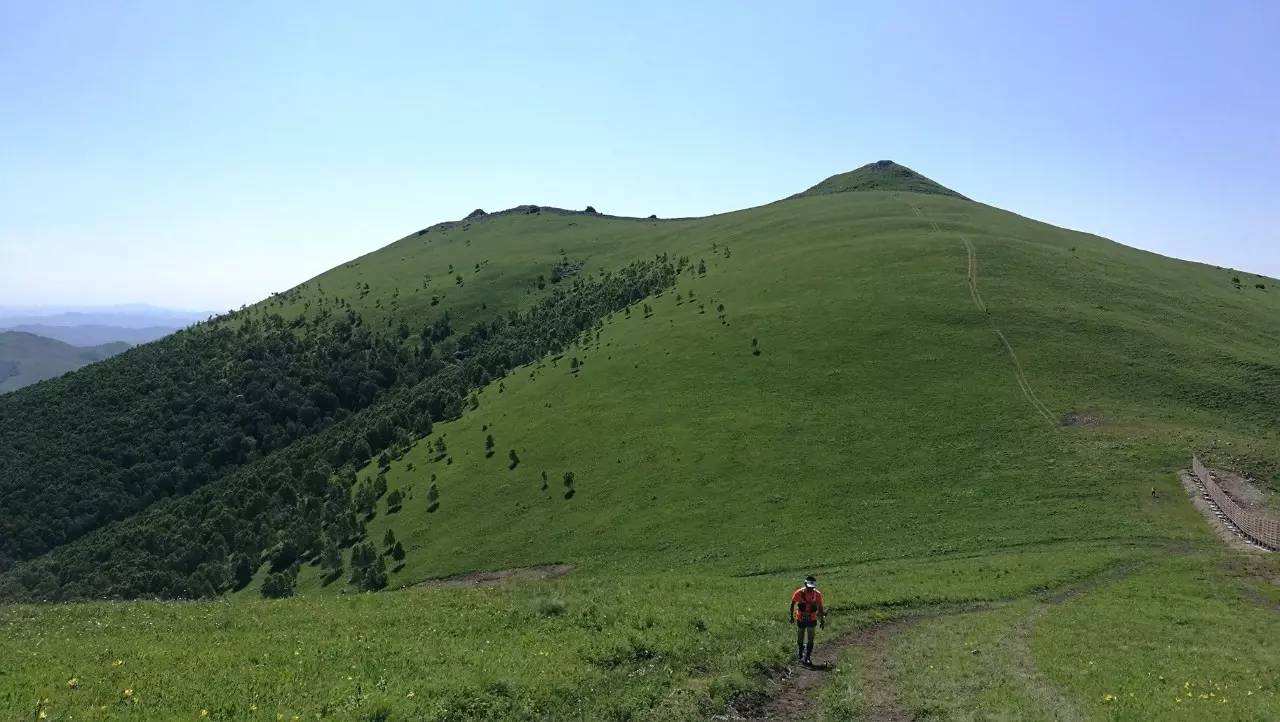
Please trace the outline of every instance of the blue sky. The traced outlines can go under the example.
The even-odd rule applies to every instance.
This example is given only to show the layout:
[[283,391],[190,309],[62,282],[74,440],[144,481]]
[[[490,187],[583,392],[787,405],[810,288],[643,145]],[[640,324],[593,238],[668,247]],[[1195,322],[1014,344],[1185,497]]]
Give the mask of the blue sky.
[[1280,276],[1280,3],[1100,3],[992,4],[980,9],[957,3],[675,3],[642,8],[632,3],[529,4],[235,3],[35,3],[0,0],[0,305],[144,303],[219,310],[259,299],[433,222],[524,203],[596,208],[616,214],[699,215],[765,203],[869,161],[890,157],[980,201],[1154,251]]

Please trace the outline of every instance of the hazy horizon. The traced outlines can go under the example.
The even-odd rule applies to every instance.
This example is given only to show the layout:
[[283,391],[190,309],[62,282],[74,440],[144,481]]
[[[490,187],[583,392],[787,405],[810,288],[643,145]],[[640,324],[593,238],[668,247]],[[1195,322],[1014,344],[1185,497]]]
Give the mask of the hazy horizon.
[[11,5],[0,8],[7,42],[0,45],[0,134],[7,140],[0,187],[0,305],[111,305],[139,301],[166,307],[224,310],[257,301],[432,223],[530,202],[633,216],[698,216],[765,204],[867,162],[891,158],[977,201],[1161,254],[1280,277],[1280,247],[1274,199],[1280,191],[1280,98],[1270,74],[1280,63],[1280,7],[1262,4],[1221,7],[1008,5],[979,12],[959,7],[849,5],[661,7],[640,12],[620,3],[486,9],[385,6],[353,14],[339,5],[205,8],[143,3],[121,8]]

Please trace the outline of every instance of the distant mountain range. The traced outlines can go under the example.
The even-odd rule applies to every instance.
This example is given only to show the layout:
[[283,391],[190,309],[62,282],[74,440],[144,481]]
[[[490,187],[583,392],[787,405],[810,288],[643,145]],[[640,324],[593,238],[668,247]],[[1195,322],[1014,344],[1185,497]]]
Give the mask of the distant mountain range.
[[52,326],[98,325],[132,328],[158,327],[163,326],[180,328],[208,318],[213,312],[172,309],[140,304],[109,306],[0,306],[0,328],[9,328],[26,324],[38,324]]
[[209,317],[212,312],[178,310],[139,304],[92,307],[49,306],[45,307],[0,307],[0,331],[17,331],[41,336],[75,346],[96,346],[119,342],[135,345],[150,342]]
[[0,306],[0,393],[6,393],[48,378],[55,377],[116,354],[133,346],[154,341],[209,317],[213,313],[171,309],[142,304],[89,307],[61,306]]
[[122,342],[115,342],[85,347],[72,345],[53,339],[29,333],[13,331],[0,331],[0,393],[6,393],[42,380],[58,376],[91,363],[102,360],[128,349],[133,344]]
[[164,337],[185,326],[160,325],[137,328],[92,324],[64,326],[34,323],[25,323],[5,328],[0,326],[3,330],[37,335],[74,346],[85,347],[120,342],[130,345],[145,343]]

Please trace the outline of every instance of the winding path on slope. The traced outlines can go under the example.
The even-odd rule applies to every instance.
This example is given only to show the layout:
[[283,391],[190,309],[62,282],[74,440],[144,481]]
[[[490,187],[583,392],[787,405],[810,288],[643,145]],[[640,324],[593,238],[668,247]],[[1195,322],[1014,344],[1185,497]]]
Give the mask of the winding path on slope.
[[[975,246],[965,235],[957,233],[966,250],[968,259],[967,281],[971,297],[975,305],[986,319],[991,329],[1003,345],[1014,367],[1016,382],[1024,397],[1038,414],[1051,424],[1056,423],[1054,414],[1038,397],[1035,393],[1013,347],[1004,333],[997,325],[981,295],[978,285],[978,261]],[[929,223],[931,232],[940,235],[944,232],[936,222],[928,218],[915,203],[903,199],[896,193],[895,198],[904,201],[917,217]]]

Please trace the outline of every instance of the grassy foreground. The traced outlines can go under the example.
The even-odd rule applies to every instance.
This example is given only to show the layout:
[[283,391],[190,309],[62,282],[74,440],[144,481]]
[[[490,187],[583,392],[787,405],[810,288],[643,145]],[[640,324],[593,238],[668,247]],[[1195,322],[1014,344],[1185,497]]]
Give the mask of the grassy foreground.
[[[157,719],[209,716],[216,719],[333,718],[453,719],[534,717],[608,719],[698,718],[721,709],[730,698],[764,692],[764,672],[781,667],[793,652],[785,614],[785,592],[795,582],[789,574],[737,578],[660,574],[619,577],[579,571],[564,579],[499,589],[416,588],[380,594],[270,601],[228,601],[185,603],[133,602],[11,607],[0,610],[0,634],[6,659],[18,662],[0,678],[0,709],[8,716],[90,719],[122,717]],[[1117,551],[1085,545],[1067,545],[974,558],[957,556],[925,561],[859,564],[832,570],[823,576],[835,601],[830,636],[901,608],[930,604],[1017,598],[1094,574],[1119,560],[1150,555],[1150,550]]]

